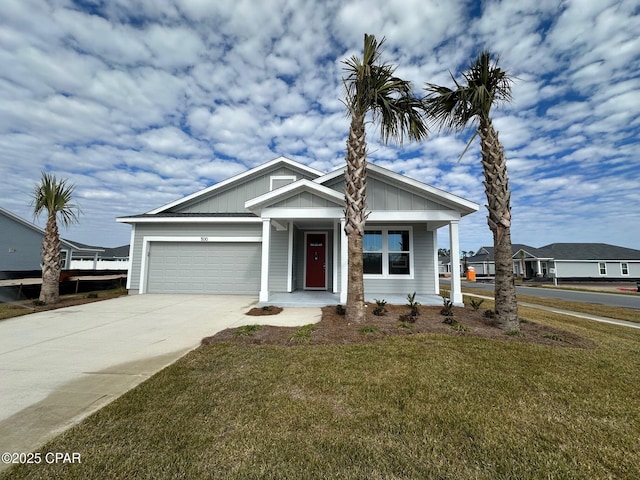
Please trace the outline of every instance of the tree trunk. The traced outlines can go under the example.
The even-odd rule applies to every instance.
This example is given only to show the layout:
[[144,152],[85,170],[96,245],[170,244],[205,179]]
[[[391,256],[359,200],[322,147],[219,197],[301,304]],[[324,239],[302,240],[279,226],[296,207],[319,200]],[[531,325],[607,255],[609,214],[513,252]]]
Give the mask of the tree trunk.
[[42,283],[39,300],[48,304],[56,304],[59,300],[59,285],[61,268],[60,263],[60,240],[55,214],[48,216],[42,248]]
[[346,318],[348,322],[360,323],[365,320],[363,267],[363,239],[366,216],[366,145],[364,115],[359,115],[352,112],[352,116],[347,147],[345,179],[345,232],[348,238],[348,276]]
[[512,261],[512,248],[510,232],[511,220],[510,195],[506,162],[502,145],[490,119],[483,119],[480,124],[479,133],[481,140],[483,172],[485,178],[484,185],[488,203],[487,207],[489,212],[487,219],[489,227],[493,233],[494,243],[495,275],[495,305],[496,317],[502,328],[508,331],[519,331],[518,310]]

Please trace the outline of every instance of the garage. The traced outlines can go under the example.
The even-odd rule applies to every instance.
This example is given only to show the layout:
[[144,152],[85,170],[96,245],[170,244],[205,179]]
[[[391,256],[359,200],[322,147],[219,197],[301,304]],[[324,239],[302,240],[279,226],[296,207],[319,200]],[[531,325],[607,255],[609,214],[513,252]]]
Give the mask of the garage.
[[148,252],[147,293],[236,294],[258,294],[260,289],[261,243],[201,242],[196,243],[178,242],[150,242]]

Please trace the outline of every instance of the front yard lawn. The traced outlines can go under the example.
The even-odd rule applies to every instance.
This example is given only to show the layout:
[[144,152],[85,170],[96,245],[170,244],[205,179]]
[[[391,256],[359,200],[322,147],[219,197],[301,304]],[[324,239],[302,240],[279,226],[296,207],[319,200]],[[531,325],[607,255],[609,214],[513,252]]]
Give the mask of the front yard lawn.
[[[346,344],[298,344],[294,346],[247,344],[243,335],[205,344],[43,447],[40,452],[80,452],[82,464],[23,465],[8,471],[5,478],[105,478],[372,479],[569,479],[640,478],[640,374],[640,331],[592,322],[521,307],[521,316],[589,341],[589,348],[560,347],[562,340],[550,345],[444,333],[418,333],[395,336],[369,335],[370,341]],[[312,339],[318,330],[307,332]]]

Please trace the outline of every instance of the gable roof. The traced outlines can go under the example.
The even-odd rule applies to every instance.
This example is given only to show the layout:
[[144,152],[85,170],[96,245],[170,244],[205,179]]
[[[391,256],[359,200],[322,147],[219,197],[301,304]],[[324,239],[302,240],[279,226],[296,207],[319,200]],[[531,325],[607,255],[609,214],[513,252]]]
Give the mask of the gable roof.
[[307,192],[325,199],[336,204],[336,206],[344,207],[344,195],[330,188],[305,179],[302,179],[258,196],[245,202],[245,207],[257,215],[263,207],[273,204],[300,193]]
[[240,182],[243,180],[279,165],[286,165],[295,169],[302,170],[315,177],[321,176],[324,173],[300,163],[291,160],[282,156],[241,173],[203,189],[164,205],[146,213],[149,214],[157,214],[186,203],[190,201],[221,189],[231,184]]
[[[460,211],[462,216],[479,211],[479,205],[463,198],[419,181],[372,163],[367,163],[367,170],[388,180],[395,184],[420,195],[446,205],[456,210]],[[314,183],[324,184],[343,175],[345,171],[346,167],[342,167],[315,179]]]
[[[43,236],[46,234],[45,230],[30,222],[24,219],[1,207],[0,208],[0,214],[30,229],[36,233]],[[76,242],[72,242],[61,237],[60,236],[60,241],[63,246],[71,250],[89,252],[100,252],[105,251],[101,248],[97,247],[93,247]]]

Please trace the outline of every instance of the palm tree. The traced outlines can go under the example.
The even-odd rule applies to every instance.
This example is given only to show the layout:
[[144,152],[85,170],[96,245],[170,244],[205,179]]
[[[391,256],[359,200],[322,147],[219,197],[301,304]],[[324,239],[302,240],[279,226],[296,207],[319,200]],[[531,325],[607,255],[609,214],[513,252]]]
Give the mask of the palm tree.
[[496,317],[506,331],[519,331],[519,323],[513,270],[510,228],[511,222],[510,191],[508,185],[506,158],[490,115],[492,107],[498,103],[510,101],[512,79],[505,71],[498,67],[498,58],[492,64],[490,52],[484,50],[463,74],[463,81],[459,82],[452,76],[455,88],[453,89],[428,83],[425,88],[428,93],[424,100],[425,110],[430,119],[442,129],[460,131],[466,128],[470,123],[476,125],[476,130],[464,151],[463,156],[476,134],[480,136],[485,191],[488,203],[488,225],[493,234],[495,262],[495,303]]
[[384,37],[379,43],[373,35],[364,34],[364,53],[362,59],[354,56],[344,62],[347,75],[343,80],[346,91],[345,101],[351,121],[347,143],[345,181],[345,232],[348,238],[348,284],[346,314],[348,322],[362,322],[365,316],[363,272],[363,241],[365,221],[368,215],[366,211],[366,174],[367,152],[365,126],[367,114],[371,112],[372,122],[379,122],[381,139],[386,143],[391,137],[402,144],[405,135],[411,140],[418,140],[426,137],[428,131],[422,117],[421,101],[413,95],[411,83],[394,76],[395,68],[387,64],[379,63]]
[[71,202],[75,186],[67,184],[66,180],[57,181],[54,175],[43,172],[40,183],[36,185],[32,195],[32,205],[34,209],[34,216],[39,216],[45,209],[47,213],[47,220],[42,247],[42,285],[39,300],[48,304],[53,304],[59,302],[59,282],[61,269],[60,260],[60,240],[57,222],[58,218],[65,227],[78,220],[79,208]]

